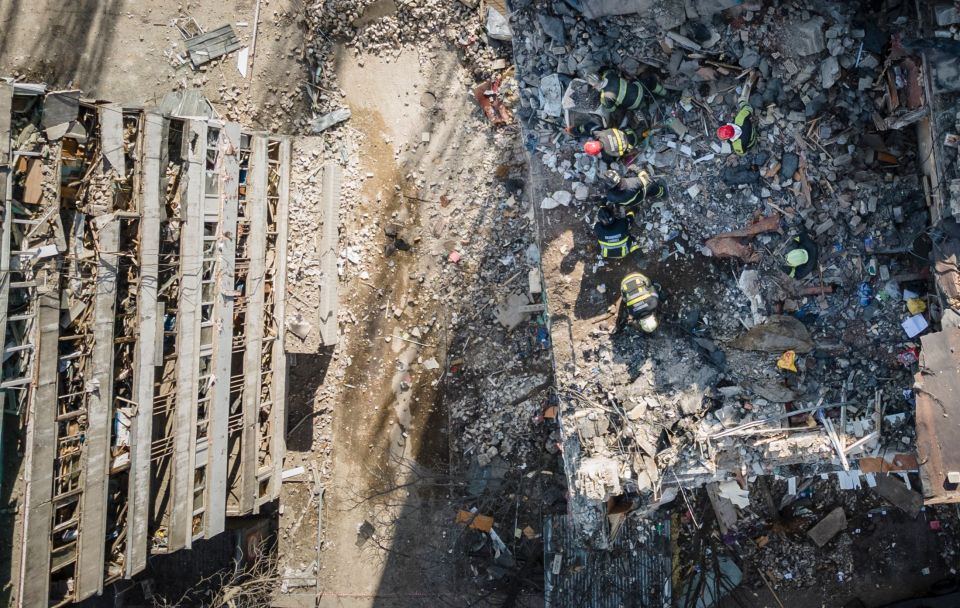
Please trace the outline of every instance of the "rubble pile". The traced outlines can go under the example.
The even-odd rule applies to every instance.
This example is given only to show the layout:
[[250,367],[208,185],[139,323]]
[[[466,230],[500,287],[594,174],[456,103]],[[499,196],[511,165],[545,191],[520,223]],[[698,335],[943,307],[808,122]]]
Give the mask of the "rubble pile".
[[[911,451],[912,372],[916,367],[916,331],[927,327],[927,274],[923,241],[929,220],[918,178],[916,144],[909,126],[923,114],[918,59],[899,43],[897,33],[909,27],[909,9],[894,2],[880,21],[859,12],[856,3],[745,3],[728,11],[722,2],[692,18],[674,3],[659,3],[656,12],[588,19],[564,3],[518,2],[511,22],[528,148],[557,181],[536,200],[548,221],[578,223],[587,299],[602,306],[615,300],[616,284],[604,283],[636,267],[663,284],[667,323],[656,336],[609,336],[610,322],[573,332],[577,361],[558,351],[559,384],[569,397],[561,413],[566,436],[580,445],[582,459],[612,458],[621,477],[593,498],[603,500],[625,491],[656,501],[675,482],[698,484],[734,474],[750,477],[798,468],[855,471],[857,457]],[[623,119],[644,136],[629,165],[645,169],[668,187],[669,198],[639,206],[635,229],[644,257],[613,267],[599,259],[591,228],[604,191],[597,178],[609,164],[582,152],[582,144],[561,129],[587,121],[579,107],[563,106],[566,86],[610,66],[631,77],[654,73],[669,92]],[[755,72],[760,77],[750,96],[760,134],[759,145],[740,157],[714,135],[718,126],[732,119],[742,87]],[[819,267],[800,281],[782,270],[788,238],[805,231],[819,246]],[[577,485],[595,490],[598,477]],[[623,174],[623,161],[608,162]]]

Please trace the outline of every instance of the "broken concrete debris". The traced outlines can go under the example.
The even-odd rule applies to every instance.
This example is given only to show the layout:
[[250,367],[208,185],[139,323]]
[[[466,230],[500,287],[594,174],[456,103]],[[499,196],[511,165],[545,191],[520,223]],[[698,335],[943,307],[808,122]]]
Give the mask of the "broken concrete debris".
[[[924,198],[928,176],[918,180],[928,154],[912,133],[930,107],[917,84],[927,77],[916,46],[892,54],[886,40],[914,16],[861,19],[857,6],[838,3],[820,6],[747,2],[700,23],[672,3],[583,2],[583,20],[554,5],[520,4],[511,20],[521,99],[516,113],[526,129],[542,222],[544,281],[552,324],[568,484],[581,494],[570,502],[582,538],[598,549],[609,545],[603,514],[616,500],[628,500],[641,513],[650,514],[664,501],[710,483],[713,504],[748,504],[758,479],[789,475],[801,481],[822,473],[842,488],[866,489],[884,475],[866,471],[883,452],[911,452],[917,439],[911,426],[886,424],[886,412],[910,416],[914,406],[911,365],[897,358],[939,319],[928,309],[914,313],[903,293],[913,290],[934,301],[923,256],[915,257],[901,235],[924,233],[932,220]],[[591,246],[596,204],[607,196],[600,179],[609,169],[622,173],[640,167],[668,187],[668,198],[637,205],[633,222],[639,253],[623,261],[600,260]],[[668,319],[653,335],[611,334],[619,278],[635,269],[653,275],[667,294]],[[629,78],[655,77],[667,94],[649,96],[635,112],[599,113],[581,84],[610,66]],[[592,158],[561,128],[606,119],[643,134],[639,145],[625,158]],[[759,143],[739,156],[713,133],[736,114],[742,86],[755,73],[758,82],[745,96],[752,109]],[[786,252],[801,235],[816,243],[818,257],[810,270],[796,279],[787,267]],[[826,520],[816,543],[847,542],[843,508]],[[561,204],[553,193],[582,187],[590,191]],[[736,511],[722,518],[734,530]]]
[[847,519],[843,507],[837,507],[828,514],[812,528],[806,533],[818,547],[823,547],[839,533],[847,527]]

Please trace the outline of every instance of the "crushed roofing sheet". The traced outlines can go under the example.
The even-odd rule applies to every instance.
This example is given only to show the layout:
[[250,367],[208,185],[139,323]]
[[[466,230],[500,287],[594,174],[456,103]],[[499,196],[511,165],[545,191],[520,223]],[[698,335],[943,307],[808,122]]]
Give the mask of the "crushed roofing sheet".
[[[628,516],[612,541],[608,550],[590,549],[582,545],[570,516],[555,516],[548,519],[544,528],[545,608],[620,608],[626,606],[637,608],[662,608],[670,605],[671,582],[670,520],[659,521]],[[559,560],[559,572],[554,574],[555,560]]]

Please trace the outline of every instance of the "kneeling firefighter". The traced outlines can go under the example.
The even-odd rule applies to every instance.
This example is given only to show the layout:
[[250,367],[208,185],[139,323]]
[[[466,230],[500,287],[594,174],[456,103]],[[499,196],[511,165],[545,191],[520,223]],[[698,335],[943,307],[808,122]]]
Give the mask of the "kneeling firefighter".
[[626,325],[628,321],[634,321],[644,333],[652,333],[658,328],[658,321],[655,314],[659,304],[659,295],[657,289],[647,276],[638,272],[629,274],[622,279],[620,287],[621,291],[621,300],[614,332],[619,333]]
[[606,259],[616,259],[623,258],[640,248],[640,244],[636,243],[631,232],[632,214],[619,218],[607,207],[601,207],[597,214],[597,221],[594,227],[602,257]]
[[645,170],[638,171],[635,177],[624,177],[614,170],[608,170],[603,174],[601,181],[607,188],[606,198],[608,202],[619,207],[628,213],[634,211],[637,206],[647,200],[654,200],[662,198],[667,194],[666,187],[661,183],[652,179]]

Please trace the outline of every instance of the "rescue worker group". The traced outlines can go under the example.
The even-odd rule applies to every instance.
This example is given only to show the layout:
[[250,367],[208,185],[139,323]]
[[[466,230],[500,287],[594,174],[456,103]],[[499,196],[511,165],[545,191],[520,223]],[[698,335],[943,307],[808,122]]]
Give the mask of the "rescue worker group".
[[[629,257],[641,247],[632,232],[639,207],[646,202],[665,198],[668,194],[666,185],[652,178],[650,174],[636,164],[641,145],[651,132],[637,132],[637,114],[669,94],[655,76],[648,74],[630,80],[611,68],[585,78],[590,87],[599,93],[599,105],[588,122],[564,129],[569,135],[583,140],[583,150],[589,156],[602,158],[610,165],[618,164],[623,167],[622,172],[611,168],[600,175],[600,184],[606,190],[604,199],[598,207],[594,227],[601,255],[606,260],[619,260]],[[620,304],[613,334],[620,333],[629,323],[646,333],[653,333],[659,325],[656,314],[661,298],[661,288],[641,272],[629,272],[622,280],[620,286]],[[758,75],[755,71],[743,84],[733,120],[720,126],[716,133],[719,139],[728,143],[735,154],[744,155],[758,143],[759,135],[753,120],[754,111],[747,100]],[[801,278],[816,265],[817,247],[805,233],[792,238],[783,269],[792,277]]]

